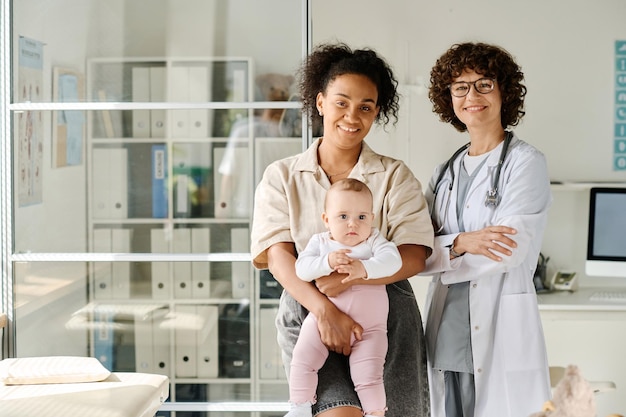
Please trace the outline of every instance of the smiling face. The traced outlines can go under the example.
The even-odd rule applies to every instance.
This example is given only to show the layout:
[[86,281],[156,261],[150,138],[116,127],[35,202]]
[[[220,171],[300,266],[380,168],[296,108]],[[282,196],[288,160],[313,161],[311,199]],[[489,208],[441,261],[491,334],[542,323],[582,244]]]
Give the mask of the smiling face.
[[379,107],[376,106],[378,95],[376,86],[368,77],[358,74],[344,74],[337,77],[329,83],[325,92],[317,94],[317,109],[323,113],[323,121],[324,127],[323,136],[325,141],[329,140],[334,142],[340,147],[352,147],[360,144],[368,133],[379,112]]
[[366,240],[370,236],[374,216],[372,209],[372,198],[371,193],[367,190],[356,191],[350,190],[330,189],[326,202],[326,209],[322,216],[324,222],[331,235],[332,239],[337,241],[342,244],[349,246],[354,246]]
[[[455,114],[467,127],[468,130],[501,127],[501,113],[502,99],[498,83],[491,92],[484,94],[478,93],[472,84],[467,95],[463,97],[452,97],[452,102]],[[465,70],[459,77],[453,80],[453,82],[464,81],[472,83],[477,80],[486,76],[479,74],[472,70]]]

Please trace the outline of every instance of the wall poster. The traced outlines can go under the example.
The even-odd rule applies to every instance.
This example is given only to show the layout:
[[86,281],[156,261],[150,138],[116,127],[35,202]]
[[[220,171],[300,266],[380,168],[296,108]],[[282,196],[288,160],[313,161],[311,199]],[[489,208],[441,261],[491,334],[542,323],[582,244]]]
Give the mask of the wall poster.
[[[52,122],[53,127],[52,134],[52,166],[56,168],[61,167],[81,165],[83,156],[83,146],[85,134],[85,116],[83,111],[76,110],[53,111]],[[76,70],[56,67],[53,70],[53,102],[83,102],[85,97],[84,88],[84,76]]]
[[[19,207],[35,204],[42,202],[43,132],[42,111],[27,110],[16,114],[17,122],[17,144],[18,172],[17,176],[18,202]],[[19,50],[18,89],[17,98],[20,103],[35,102],[42,102],[43,88],[43,43],[20,36],[19,41]]]
[[615,106],[614,153],[614,162],[613,167],[615,171],[626,171],[626,40],[619,40],[615,42]]

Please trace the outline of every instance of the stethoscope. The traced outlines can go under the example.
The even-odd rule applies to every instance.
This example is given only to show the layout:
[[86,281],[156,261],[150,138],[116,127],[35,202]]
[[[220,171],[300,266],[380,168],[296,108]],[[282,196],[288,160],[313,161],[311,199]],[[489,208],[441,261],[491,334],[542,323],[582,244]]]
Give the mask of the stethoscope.
[[[443,220],[440,226],[436,231],[437,234],[441,232],[446,222],[455,176],[453,165],[458,156],[469,148],[471,143],[469,142],[459,148],[443,166],[434,186],[433,205],[434,209],[437,196],[441,187],[440,185],[445,174],[449,169],[451,177],[449,181],[447,202],[446,200]],[[506,154],[513,135],[511,131],[505,131],[505,136],[503,146],[500,155],[495,174],[490,189],[487,191],[484,203],[486,207],[491,207],[495,208],[499,205],[500,199],[498,187],[499,179]]]

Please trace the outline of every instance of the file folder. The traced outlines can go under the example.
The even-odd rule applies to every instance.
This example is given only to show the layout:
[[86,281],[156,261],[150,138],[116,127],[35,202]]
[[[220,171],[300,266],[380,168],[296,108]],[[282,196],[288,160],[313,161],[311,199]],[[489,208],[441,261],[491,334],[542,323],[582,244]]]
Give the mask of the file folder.
[[[131,266],[130,262],[112,262],[112,298],[117,299],[126,299],[130,298],[130,286]],[[114,253],[131,253],[131,248],[130,244],[131,238],[131,229],[111,229],[112,251]]]
[[174,208],[176,217],[181,217],[183,218],[190,217],[191,212],[190,208],[191,206],[189,196],[189,183],[190,179],[188,175],[183,173],[175,175],[175,182],[176,182],[174,190],[175,194],[174,200],[175,204]]
[[146,315],[143,311],[135,315],[134,326],[135,362],[135,372],[148,373],[155,373],[155,362],[153,346],[154,344],[153,331],[153,317],[152,313]]
[[[208,76],[208,71],[207,67],[193,66],[188,68],[188,74],[189,102],[209,102]],[[189,109],[189,136],[196,138],[204,138],[208,137],[209,128],[208,124],[209,112],[207,109]]]
[[[93,292],[95,299],[110,299],[112,296],[112,262],[95,262],[93,266],[94,275],[93,280],[94,289]],[[94,229],[93,234],[93,252],[98,253],[110,253],[112,246],[111,230],[107,228],[105,229]]]
[[281,379],[284,374],[282,366],[281,354],[277,340],[277,331],[274,323],[278,310],[275,306],[268,308],[261,308],[259,311],[259,368],[259,374],[261,379]]
[[[210,298],[210,263],[207,261],[197,261],[192,263],[192,276],[191,280],[192,284],[192,298]],[[191,232],[192,243],[191,244],[193,253],[203,253],[208,254],[210,251],[210,228],[193,228]]]
[[[132,67],[132,98],[133,102],[150,102],[150,67]],[[132,112],[132,136],[136,138],[146,138],[150,137],[150,110],[146,109],[134,109]]]
[[[250,298],[250,285],[251,265],[249,261],[241,262],[231,262],[231,271],[232,293],[233,298]],[[231,253],[249,253],[250,249],[249,238],[250,233],[248,228],[231,228]]]
[[[168,299],[171,295],[170,266],[170,262],[159,262],[155,261],[151,263],[151,277],[152,299]],[[168,242],[165,229],[151,229],[151,253],[170,253]]]
[[302,152],[302,145],[301,138],[255,138],[254,183],[255,187],[259,183],[266,168],[274,161],[290,156],[295,155]]
[[234,143],[230,143],[225,147],[218,147],[214,148],[214,179],[215,201],[215,218],[249,218],[250,214],[250,197],[252,193],[249,168],[250,164],[249,148],[246,146],[238,146]]
[[128,159],[128,153],[126,149],[122,148],[93,148],[92,175],[92,188],[93,192],[92,211],[94,219],[110,219],[127,218],[128,214],[128,167],[127,163]]
[[218,307],[214,306],[198,305],[196,310],[198,315],[205,319],[205,326],[198,332],[196,337],[197,343],[197,376],[200,378],[217,378],[219,368],[218,345],[219,338],[218,331]]
[[[179,299],[192,297],[191,277],[191,262],[187,261],[178,261],[173,262],[174,284],[174,297]],[[191,229],[185,228],[177,228],[173,230],[173,252],[187,254],[191,253]]]
[[167,177],[167,149],[165,144],[152,145],[152,217],[157,218],[167,218],[168,214],[168,200]]
[[[165,102],[166,76],[166,68],[164,67],[152,66],[154,67],[150,67],[150,102]],[[164,138],[166,135],[166,109],[150,109],[150,136],[154,138]]]
[[251,359],[250,342],[250,312],[249,303],[243,302],[239,304],[228,304],[223,306],[219,318],[219,337],[220,376],[227,378],[249,378],[251,370],[250,367]]
[[175,327],[175,373],[177,377],[197,377],[197,332],[202,326],[202,319],[196,314],[196,305],[179,305],[175,305],[175,319],[174,323]]
[[158,316],[154,316],[152,320],[153,330],[153,343],[154,373],[170,376],[171,374],[170,357],[170,347],[172,344],[170,338],[170,329],[165,324],[169,312],[166,307]]
[[[173,66],[169,68],[170,75],[168,78],[168,96],[170,102],[189,102],[189,68],[185,66]],[[188,138],[190,133],[189,124],[190,117],[188,109],[170,110],[170,119],[172,135],[176,138]]]
[[113,332],[113,312],[101,311],[96,310],[94,313],[94,318],[95,330],[93,334],[94,340],[94,357],[98,359],[107,370],[114,371],[113,363],[114,359],[113,354],[114,341]]

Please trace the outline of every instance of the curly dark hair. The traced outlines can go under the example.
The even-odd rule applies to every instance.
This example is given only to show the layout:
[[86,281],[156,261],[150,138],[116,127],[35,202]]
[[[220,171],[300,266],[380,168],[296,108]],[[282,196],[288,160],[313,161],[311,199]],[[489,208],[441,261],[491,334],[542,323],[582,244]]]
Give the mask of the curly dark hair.
[[453,110],[452,97],[449,88],[450,84],[466,70],[473,70],[477,73],[489,77],[495,78],[500,89],[502,97],[501,120],[502,127],[516,126],[525,114],[524,108],[524,100],[527,90],[522,83],[524,77],[521,68],[507,51],[500,47],[483,43],[460,43],[452,46],[439,58],[431,70],[430,81],[429,98],[433,105],[433,112],[438,114],[442,122],[450,122],[459,131],[464,133],[467,129],[466,125],[457,118]]
[[298,72],[300,93],[303,106],[303,111],[309,118],[313,125],[321,123],[321,116],[317,113],[316,101],[318,93],[325,92],[329,83],[339,76],[347,74],[355,74],[362,75],[368,78],[377,86],[378,100],[376,104],[380,109],[375,122],[385,126],[393,116],[394,124],[398,121],[399,104],[398,83],[390,66],[374,51],[370,49],[363,49],[353,50],[343,43],[317,45],[304,61]]

